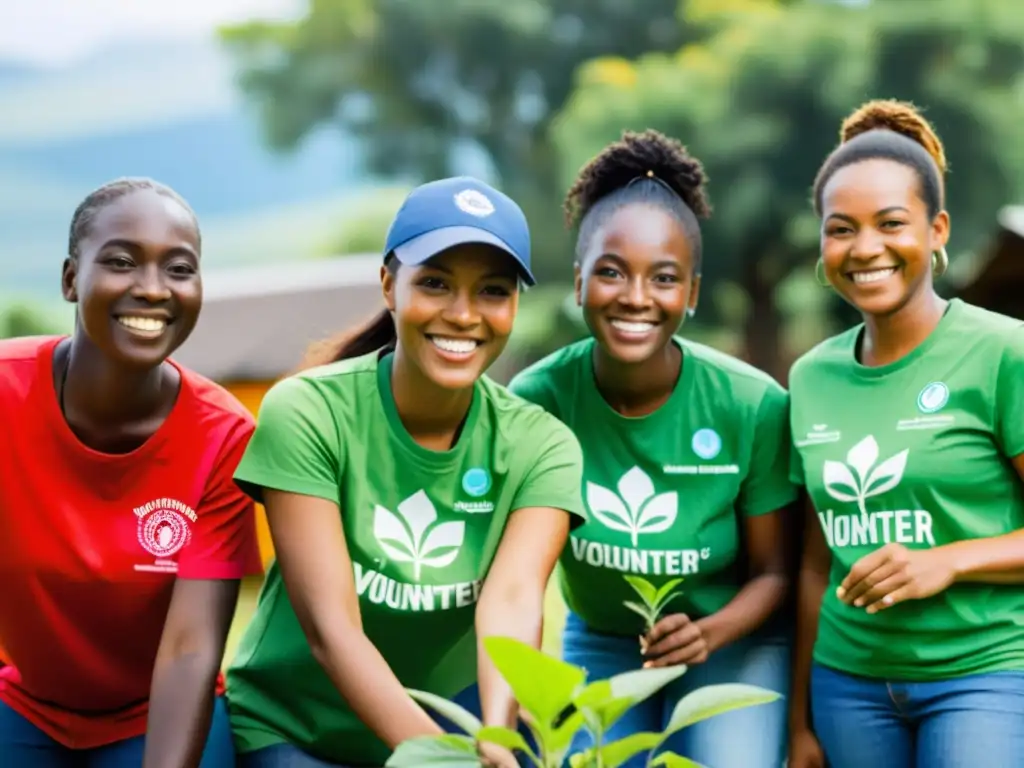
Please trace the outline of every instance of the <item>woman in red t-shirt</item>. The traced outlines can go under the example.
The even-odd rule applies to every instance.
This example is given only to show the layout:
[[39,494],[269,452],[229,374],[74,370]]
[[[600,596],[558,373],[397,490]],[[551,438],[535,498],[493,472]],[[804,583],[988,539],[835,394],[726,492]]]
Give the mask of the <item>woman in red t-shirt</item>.
[[78,306],[72,336],[0,340],[0,531],[0,681],[0,763],[35,768],[84,765],[90,768],[233,767],[234,757],[220,677],[220,664],[242,577],[261,572],[252,504],[233,483],[232,474],[253,430],[253,419],[227,391],[168,359],[195,327],[201,307],[200,237],[194,213],[174,191],[145,178],[113,181],[89,195],[74,213],[62,276],[63,297]]

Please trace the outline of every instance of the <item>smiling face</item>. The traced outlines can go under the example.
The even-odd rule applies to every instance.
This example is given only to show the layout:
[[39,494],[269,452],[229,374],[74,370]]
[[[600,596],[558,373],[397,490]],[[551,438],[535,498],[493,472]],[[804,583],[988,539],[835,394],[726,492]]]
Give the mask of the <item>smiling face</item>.
[[656,207],[639,203],[624,206],[613,213],[594,234],[577,268],[576,287],[577,302],[582,306],[585,320],[597,342],[611,358],[623,363],[632,364],[643,362],[666,347],[681,325],[688,308],[696,309],[700,278],[694,274],[692,245],[681,225],[671,215]]
[[463,389],[471,387],[503,351],[511,333],[518,306],[517,272],[510,256],[490,246],[468,244],[448,249],[421,266],[401,266],[393,273],[385,269],[383,275],[385,300],[394,317],[399,350],[427,379],[446,389]]
[[130,192],[101,208],[78,244],[77,255],[65,261],[62,282],[65,299],[77,303],[78,328],[107,358],[132,367],[149,368],[159,365],[187,339],[198,320],[202,299],[202,289],[199,271],[199,237],[192,215],[172,198],[149,189]]
[[946,245],[949,231],[949,217],[944,211],[932,218],[921,195],[919,180],[913,169],[892,160],[874,159],[859,162],[840,168],[829,180],[822,191],[822,217],[821,254],[826,277],[845,300],[867,315],[889,315],[904,307],[915,297],[932,289],[932,253]]

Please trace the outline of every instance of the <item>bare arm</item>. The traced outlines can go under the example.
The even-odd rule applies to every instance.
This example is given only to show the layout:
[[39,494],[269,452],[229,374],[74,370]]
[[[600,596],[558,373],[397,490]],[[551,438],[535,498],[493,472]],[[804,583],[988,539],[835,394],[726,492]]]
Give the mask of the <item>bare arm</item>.
[[789,719],[791,732],[804,731],[810,729],[809,692],[813,650],[817,635],[820,610],[823,597],[828,586],[831,557],[812,502],[806,499],[806,520],[803,531],[804,549],[798,578],[797,593],[797,628],[793,658]]
[[[947,545],[941,548],[950,556],[953,565],[956,581],[967,582],[979,582],[1001,584],[1024,584],[1024,530],[1019,530],[1012,533],[990,538],[966,540]],[[1012,463],[1020,478],[1024,481],[1024,453],[1012,458]]]
[[337,504],[321,498],[265,489],[264,500],[278,563],[289,598],[314,656],[339,692],[360,719],[391,749],[411,737],[443,734],[442,729],[409,696],[380,653],[363,632],[352,566]]
[[[510,516],[495,557],[482,590],[476,613],[476,629],[479,640],[491,636],[501,636],[516,639],[539,648],[542,634],[544,593],[551,574],[568,538],[570,515],[554,508],[520,508]],[[481,644],[478,648],[478,673],[482,713],[485,724],[515,727],[519,709],[511,691]]]
[[787,575],[783,532],[784,509],[766,514],[745,517],[744,521],[748,555],[748,570],[750,578],[733,599],[720,610],[696,622],[707,640],[710,653],[749,634],[761,626],[784,602],[789,586],[789,579]]
[[195,768],[199,765],[210,727],[216,679],[220,668],[227,636],[236,606],[239,589],[239,580],[203,580],[179,579],[176,583],[157,655],[151,686],[150,704],[143,768]]

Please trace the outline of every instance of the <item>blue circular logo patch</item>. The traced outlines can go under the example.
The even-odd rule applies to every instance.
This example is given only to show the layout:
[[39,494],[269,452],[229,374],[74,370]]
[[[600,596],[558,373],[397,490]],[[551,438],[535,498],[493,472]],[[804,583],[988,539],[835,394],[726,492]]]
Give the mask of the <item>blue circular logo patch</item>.
[[468,494],[474,497],[479,497],[484,495],[491,489],[491,478],[489,472],[483,468],[471,468],[463,475],[462,484],[463,490]]
[[933,382],[926,385],[919,394],[917,400],[917,406],[922,413],[933,413],[939,411],[947,404],[949,397],[949,391],[947,386],[942,382]]
[[703,459],[708,460],[714,459],[720,453],[722,446],[722,442],[719,435],[715,430],[708,428],[702,428],[694,433],[691,444],[693,450],[696,455]]

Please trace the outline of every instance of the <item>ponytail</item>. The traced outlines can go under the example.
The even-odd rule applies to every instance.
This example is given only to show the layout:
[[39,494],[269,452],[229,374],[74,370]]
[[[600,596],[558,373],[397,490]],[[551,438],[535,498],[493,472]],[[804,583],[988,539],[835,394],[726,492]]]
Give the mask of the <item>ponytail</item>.
[[394,322],[390,310],[384,309],[361,327],[354,330],[345,331],[310,346],[299,369],[303,370],[372,353],[386,347],[394,348],[397,340]]

